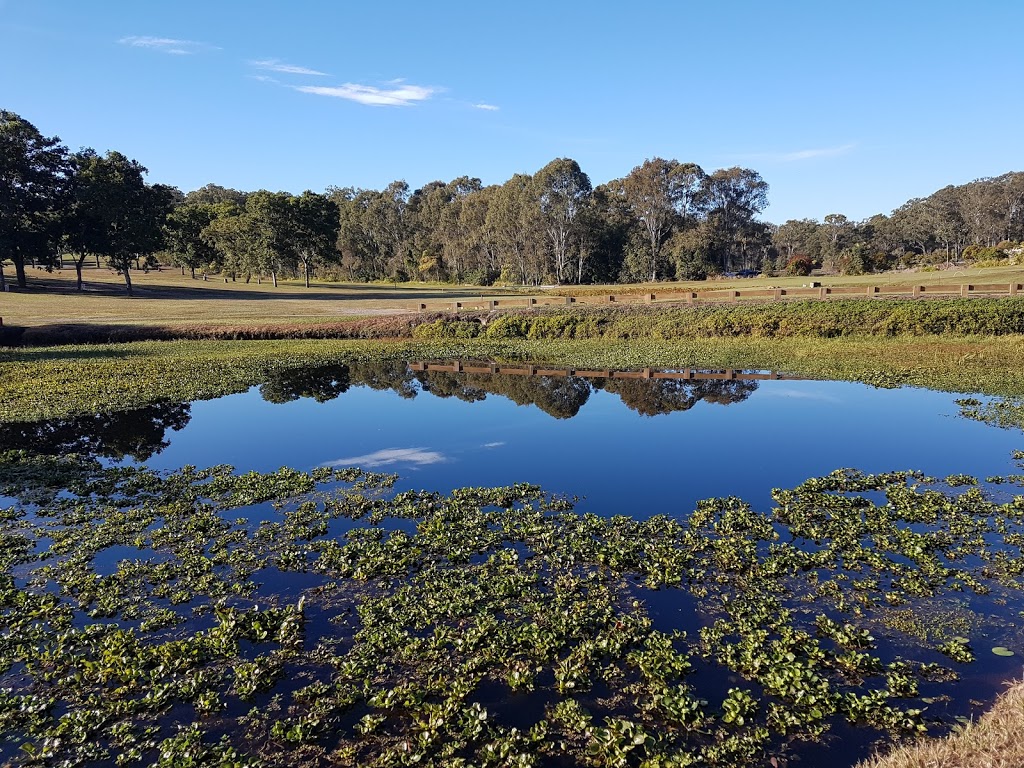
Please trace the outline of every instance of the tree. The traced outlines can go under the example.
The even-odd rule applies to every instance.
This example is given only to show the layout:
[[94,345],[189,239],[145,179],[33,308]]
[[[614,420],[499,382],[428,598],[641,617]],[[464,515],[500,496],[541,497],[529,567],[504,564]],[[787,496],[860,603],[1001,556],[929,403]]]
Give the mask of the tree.
[[740,232],[759,213],[766,207],[768,186],[756,171],[737,167],[716,171],[705,179],[703,191],[703,200],[712,229],[708,241],[723,270],[729,270],[735,257],[740,250],[738,246]]
[[303,267],[305,287],[310,288],[310,270],[328,263],[336,263],[339,259],[337,240],[340,226],[338,206],[327,197],[307,190],[300,196],[289,197],[287,201],[288,211],[283,221],[273,223],[284,228],[276,239],[287,244],[287,249]]
[[52,266],[60,233],[60,212],[67,201],[71,170],[68,154],[58,137],[45,137],[30,123],[12,112],[0,109],[0,291],[5,289],[2,264],[7,258],[14,263],[18,286],[26,287],[25,263],[30,260]]
[[534,202],[532,176],[517,173],[496,190],[493,201],[486,214],[486,226],[498,250],[503,273],[517,276],[524,286],[540,277],[533,268],[532,254],[537,251],[536,244],[539,227],[539,215]]
[[216,205],[230,202],[235,208],[243,208],[246,202],[247,194],[243,192],[211,183],[206,185],[199,189],[186,193],[184,202],[194,204]]
[[580,213],[590,200],[592,189],[590,179],[580,168],[576,161],[568,158],[558,158],[542,168],[533,178],[534,194],[540,209],[542,227],[547,236],[554,262],[555,276],[558,283],[562,282],[567,273],[570,247],[579,238]]
[[167,248],[177,265],[189,269],[194,280],[196,268],[215,264],[221,260],[219,250],[203,234],[210,224],[217,219],[237,213],[234,202],[207,203],[186,202],[169,212],[165,226],[165,236]]
[[837,267],[840,254],[848,244],[848,239],[852,229],[852,224],[846,216],[842,214],[833,213],[826,215],[819,230],[819,234],[822,239],[822,246],[821,250],[823,266],[829,271],[834,271]]
[[675,228],[684,223],[687,216],[692,213],[694,202],[705,174],[701,168],[693,163],[681,164],[677,161],[654,158],[636,167],[620,183],[621,192],[640,224],[646,236],[649,247],[649,266],[650,280],[655,282],[661,257],[662,248]]
[[777,227],[773,235],[773,241],[785,264],[798,253],[817,256],[820,250],[820,245],[818,241],[819,223],[812,219],[797,220],[791,219]]
[[71,245],[79,257],[76,269],[80,272],[81,253],[92,253],[105,256],[111,268],[123,275],[128,296],[133,293],[130,271],[133,263],[149,257],[163,245],[163,224],[174,200],[175,189],[162,185],[148,186],[142,176],[148,171],[142,165],[113,150],[102,157],[90,149],[76,154],[75,213],[76,226]]

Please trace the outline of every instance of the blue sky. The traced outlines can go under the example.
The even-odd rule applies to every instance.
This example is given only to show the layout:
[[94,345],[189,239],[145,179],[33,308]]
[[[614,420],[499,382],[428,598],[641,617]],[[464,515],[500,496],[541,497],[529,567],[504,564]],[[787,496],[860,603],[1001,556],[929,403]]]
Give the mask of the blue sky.
[[623,175],[650,156],[697,162],[706,170],[737,165],[756,169],[771,186],[768,220],[822,216],[836,211],[860,219],[944,186],[1024,168],[1023,1],[1011,0],[964,2],[659,2],[322,2],[101,0],[0,0],[0,107],[19,113],[48,135],[58,134],[68,146],[120,150],[150,168],[149,179],[189,190],[210,182],[246,189],[322,190],[329,185],[379,188],[400,177],[414,187],[467,174],[495,184],[518,172],[532,173],[557,156],[574,157],[596,185]]

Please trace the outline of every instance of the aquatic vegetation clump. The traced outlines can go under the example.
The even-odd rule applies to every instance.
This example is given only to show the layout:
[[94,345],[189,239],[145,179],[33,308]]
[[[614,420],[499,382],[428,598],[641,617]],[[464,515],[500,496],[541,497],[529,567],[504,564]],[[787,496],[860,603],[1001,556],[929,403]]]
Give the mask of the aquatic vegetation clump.
[[[759,512],[737,498],[705,500],[687,517],[597,517],[532,485],[460,489],[447,494],[393,490],[394,477],[351,469],[240,474],[225,466],[158,474],[143,467],[108,466],[81,456],[46,457],[15,450],[0,454],[0,493],[18,501],[0,516],[0,755],[11,765],[541,765],[552,762],[597,766],[754,765],[846,722],[890,734],[919,733],[942,717],[928,711],[983,646],[991,659],[1022,645],[1004,606],[1021,602],[1024,496],[998,503],[962,476],[951,486],[909,471],[870,475],[846,470],[774,492],[775,508]],[[901,611],[957,619],[919,627]]]

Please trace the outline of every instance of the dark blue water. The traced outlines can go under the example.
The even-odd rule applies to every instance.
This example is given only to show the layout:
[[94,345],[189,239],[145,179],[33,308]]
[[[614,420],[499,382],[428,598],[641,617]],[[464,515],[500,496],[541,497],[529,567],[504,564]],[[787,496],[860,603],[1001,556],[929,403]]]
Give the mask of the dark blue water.
[[284,465],[305,469],[323,465],[352,466],[401,474],[400,486],[444,490],[467,485],[489,486],[522,482],[536,483],[553,492],[584,497],[579,509],[605,514],[686,514],[699,498],[736,495],[759,507],[768,506],[772,487],[786,488],[837,468],[852,467],[871,472],[914,468],[939,477],[959,472],[981,476],[1014,472],[1010,451],[1024,447],[1024,436],[960,417],[955,394],[908,388],[886,390],[853,383],[818,381],[763,381],[745,385],[737,398],[733,381],[722,402],[699,400],[686,410],[644,416],[627,406],[618,394],[588,387],[586,399],[572,417],[556,418],[534,404],[519,405],[502,395],[492,393],[475,402],[436,396],[417,383],[403,395],[356,385],[327,403],[305,398],[282,404],[266,402],[257,388],[243,394],[192,404],[188,425],[164,435],[169,445],[147,463],[160,468],[227,463],[242,469],[272,470]]

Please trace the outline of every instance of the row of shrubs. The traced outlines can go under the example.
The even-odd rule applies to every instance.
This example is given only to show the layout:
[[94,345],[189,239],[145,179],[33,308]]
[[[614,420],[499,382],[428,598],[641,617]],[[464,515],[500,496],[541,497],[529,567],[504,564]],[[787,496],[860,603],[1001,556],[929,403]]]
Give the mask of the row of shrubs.
[[735,337],[809,337],[830,338],[848,336],[993,335],[1024,334],[1024,299],[973,299],[936,301],[816,301],[770,304],[676,308],[575,309],[564,311],[505,314],[492,318],[485,314],[437,317],[413,327],[412,336],[426,339],[514,338],[523,339],[669,339]]
[[754,338],[875,336],[968,335],[1024,334],[1024,298],[881,301],[849,300],[687,307],[643,307],[551,309],[502,313],[473,312],[418,315],[407,314],[322,323],[200,326],[57,324],[26,328],[0,327],[0,346],[36,346],[186,339],[401,339],[410,337],[424,339],[671,339],[746,337]]

